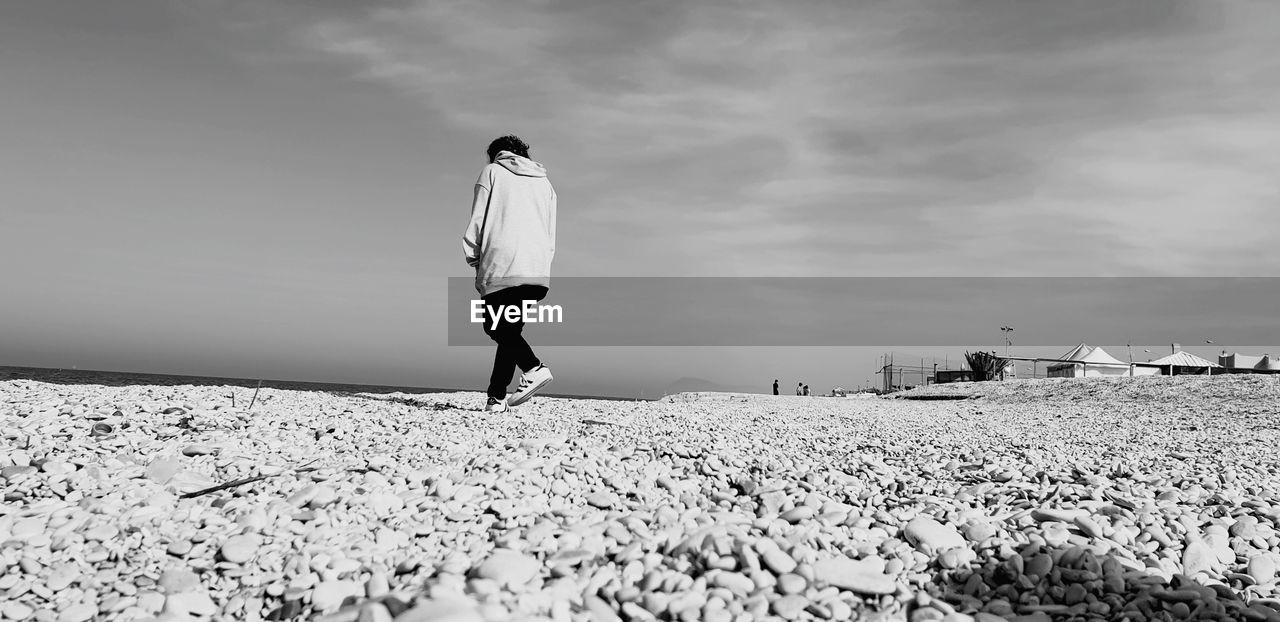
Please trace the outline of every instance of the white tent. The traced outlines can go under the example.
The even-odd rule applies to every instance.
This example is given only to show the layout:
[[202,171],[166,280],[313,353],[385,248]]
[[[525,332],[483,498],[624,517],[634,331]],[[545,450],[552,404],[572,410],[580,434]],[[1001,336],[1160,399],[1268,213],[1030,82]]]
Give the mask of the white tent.
[[[1077,367],[1076,365],[1059,363],[1057,364],[1052,364],[1047,367],[1047,377],[1074,377],[1073,369]],[[1066,353],[1058,357],[1059,360],[1080,360],[1090,352],[1092,348],[1083,342],[1078,345]]]
[[1169,373],[1168,366],[1191,368],[1221,368],[1222,366],[1184,351],[1179,351],[1162,358],[1152,361],[1150,363],[1165,366],[1161,368],[1147,367],[1134,367],[1134,375],[1159,375]]
[[1046,374],[1050,377],[1088,377],[1111,376],[1128,376],[1130,372],[1129,365],[1113,357],[1099,347],[1091,347],[1086,344],[1082,343],[1058,359],[1076,361],[1080,363],[1061,363],[1049,365]]

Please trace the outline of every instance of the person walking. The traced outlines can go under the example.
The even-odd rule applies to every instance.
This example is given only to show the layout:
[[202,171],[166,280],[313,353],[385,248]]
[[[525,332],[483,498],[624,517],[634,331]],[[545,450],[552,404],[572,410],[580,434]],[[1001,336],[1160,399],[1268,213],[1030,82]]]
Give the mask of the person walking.
[[779,380],[775,379],[773,383],[772,389],[775,396],[779,395]]
[[803,395],[803,383],[798,383],[796,390],[796,395],[799,396]]
[[810,390],[807,384],[803,386],[803,395],[805,396],[809,396],[810,394]]
[[[503,412],[526,401],[553,380],[550,370],[541,362],[523,336],[523,316],[510,322],[504,310],[512,306],[523,308],[525,301],[541,301],[549,291],[551,265],[555,251],[557,198],[544,166],[530,158],[528,145],[513,134],[492,140],[487,150],[488,163],[482,170],[474,188],[471,218],[463,237],[465,262],[476,270],[475,285],[485,304],[484,331],[497,345],[487,393],[486,412]],[[523,373],[516,392],[508,400],[506,391],[518,366]]]

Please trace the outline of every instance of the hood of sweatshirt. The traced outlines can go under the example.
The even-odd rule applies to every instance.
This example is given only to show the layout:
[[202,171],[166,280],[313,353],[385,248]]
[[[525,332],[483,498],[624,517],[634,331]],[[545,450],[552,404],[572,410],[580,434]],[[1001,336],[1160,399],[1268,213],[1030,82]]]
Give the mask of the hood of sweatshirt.
[[527,158],[520,156],[508,151],[500,151],[494,163],[499,164],[513,173],[517,175],[529,177],[546,177],[547,175],[545,167],[539,163]]

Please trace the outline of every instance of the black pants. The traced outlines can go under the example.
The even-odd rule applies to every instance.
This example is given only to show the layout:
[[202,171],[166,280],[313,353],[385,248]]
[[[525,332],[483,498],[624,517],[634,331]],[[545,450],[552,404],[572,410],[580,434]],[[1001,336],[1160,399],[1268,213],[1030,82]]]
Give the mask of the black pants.
[[[523,311],[523,300],[541,301],[548,294],[548,288],[537,285],[520,285],[500,290],[483,297],[486,309],[483,326],[486,334],[498,344],[487,394],[499,400],[505,398],[517,365],[522,371],[527,372],[539,366],[540,361],[522,335],[524,323],[522,317],[513,322],[507,322],[503,308],[513,306]],[[500,314],[495,325],[494,314]]]

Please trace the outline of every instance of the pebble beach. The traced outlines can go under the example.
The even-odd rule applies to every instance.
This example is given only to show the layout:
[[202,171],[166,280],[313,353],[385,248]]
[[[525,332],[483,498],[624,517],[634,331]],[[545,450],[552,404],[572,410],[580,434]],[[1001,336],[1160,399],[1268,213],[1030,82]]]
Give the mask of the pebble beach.
[[123,384],[119,386],[0,378],[0,619],[68,622],[155,620],[493,621],[832,620],[1031,622],[1102,620],[1280,620],[1280,376],[1239,376],[1028,380],[931,386],[892,396],[808,397],[686,393],[648,402],[539,397],[508,413],[484,414],[482,393],[374,393],[261,389],[227,386]]

